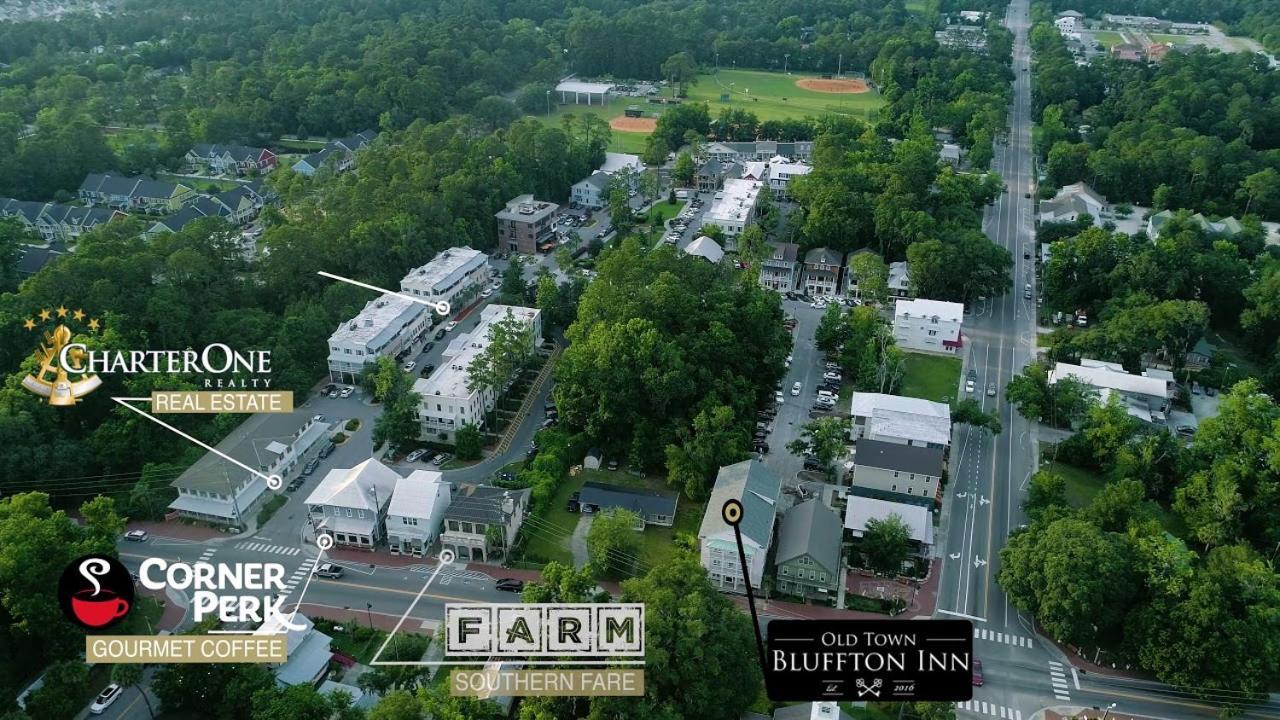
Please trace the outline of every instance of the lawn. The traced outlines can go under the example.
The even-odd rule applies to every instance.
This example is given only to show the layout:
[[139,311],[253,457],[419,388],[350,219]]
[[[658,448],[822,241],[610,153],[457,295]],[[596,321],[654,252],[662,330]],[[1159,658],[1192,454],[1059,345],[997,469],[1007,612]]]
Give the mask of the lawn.
[[655,217],[659,218],[660,224],[680,213],[686,204],[685,202],[681,201],[671,204],[664,200],[659,200],[648,212],[649,219],[646,223],[652,223]]
[[906,10],[917,14],[924,14],[926,10],[926,4],[924,0],[907,0],[904,5]]
[[209,186],[215,186],[221,191],[231,190],[240,187],[242,183],[227,179],[208,177],[195,178],[161,173],[156,173],[156,179],[169,182],[182,184],[203,191]]
[[[581,489],[584,478],[580,475],[568,477],[560,486],[550,502],[550,507],[541,518],[536,531],[530,525],[527,532],[524,549],[525,553],[544,562],[557,561],[572,565],[572,556],[568,541],[576,527],[579,515],[566,511],[566,504],[571,494]],[[553,526],[556,530],[549,529],[547,525]]]
[[[1089,504],[1107,483],[1103,477],[1090,470],[1062,462],[1051,461],[1042,468],[1063,477],[1066,482],[1065,494],[1068,504],[1076,508],[1082,508]],[[1164,530],[1176,536],[1185,537],[1186,527],[1181,518],[1171,511],[1153,502],[1157,510],[1157,519]]]
[[[587,114],[596,115],[607,121],[623,114],[627,105],[636,104],[637,98],[619,98],[606,105],[576,105],[572,104],[562,105],[553,104],[551,115],[541,113],[535,116],[544,123],[560,126],[561,118],[567,115],[581,116]],[[612,152],[640,154],[644,151],[648,133],[612,131],[610,144],[607,149]],[[650,105],[641,101],[646,113],[659,111],[660,105]]]
[[901,391],[903,396],[922,398],[937,402],[950,403],[957,394],[962,361],[958,358],[922,354],[907,352],[905,361],[906,369]]
[[309,152],[321,149],[327,144],[322,140],[309,140],[289,139],[281,138],[275,142],[275,145],[280,148]]
[[1117,44],[1124,42],[1122,35],[1118,32],[1102,30],[1091,31],[1091,33],[1098,43],[1105,48],[1108,49]]
[[1153,42],[1169,43],[1175,45],[1187,44],[1191,39],[1187,36],[1183,35],[1156,33],[1149,33],[1148,36]]
[[[823,115],[831,113],[854,115],[864,119],[873,119],[874,112],[885,103],[877,92],[855,93],[823,93],[802,89],[794,84],[797,80],[819,76],[812,74],[784,73],[753,70],[722,69],[717,73],[698,76],[698,82],[689,89],[689,101],[706,101],[714,118],[722,108],[736,108],[749,110],[761,120],[781,119]],[[721,93],[730,94],[729,102],[720,102]]]

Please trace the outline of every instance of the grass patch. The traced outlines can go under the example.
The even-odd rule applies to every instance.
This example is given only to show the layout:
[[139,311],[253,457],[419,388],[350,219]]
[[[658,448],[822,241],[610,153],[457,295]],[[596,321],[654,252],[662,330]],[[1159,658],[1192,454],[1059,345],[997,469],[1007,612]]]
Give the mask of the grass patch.
[[202,191],[213,185],[220,191],[232,190],[240,187],[242,183],[227,179],[208,177],[194,178],[162,173],[157,173],[155,179],[183,185]]
[[275,494],[266,501],[257,516],[257,525],[260,527],[264,526],[277,511],[286,504],[288,500],[288,496],[280,494]]
[[1153,42],[1168,43],[1175,45],[1180,45],[1188,43],[1190,39],[1188,36],[1182,35],[1158,33],[1148,33],[1148,36]]
[[[1076,508],[1082,508],[1088,505],[1093,499],[1107,484],[1105,479],[1093,471],[1063,462],[1052,461],[1042,468],[1063,477],[1066,482],[1065,496],[1069,505]],[[1149,501],[1156,512],[1156,519],[1164,530],[1176,536],[1186,538],[1187,528],[1181,517],[1175,513],[1153,501]]]
[[1113,46],[1125,42],[1120,32],[1103,30],[1091,31],[1091,33],[1099,45],[1109,50]]
[[921,398],[937,402],[949,403],[956,397],[962,362],[959,358],[929,355],[907,352],[905,361],[906,369],[901,390],[903,396]]
[[[559,105],[552,103],[550,116],[544,112],[534,116],[546,124],[560,127],[563,117],[570,115],[577,117],[585,115],[595,115],[607,121],[622,115],[629,104],[640,104],[644,109],[645,113],[660,112],[661,105],[650,105],[642,99],[634,98],[622,98],[605,105]],[[611,140],[607,151],[639,154],[644,151],[648,133],[624,132],[613,130],[611,134]]]
[[[884,102],[877,92],[855,93],[823,93],[802,89],[795,84],[797,80],[820,76],[815,74],[808,74],[729,69],[722,69],[717,73],[698,76],[698,82],[689,89],[689,101],[706,101],[714,118],[722,108],[745,109],[755,114],[761,121],[826,115],[832,113],[855,116],[871,121]],[[729,93],[728,102],[720,102],[721,93]]]
[[656,218],[659,225],[676,216],[682,211],[686,204],[684,201],[678,201],[673,204],[669,203],[665,200],[660,200],[649,209],[648,214],[648,221],[651,225]]
[[926,11],[926,4],[924,0],[907,0],[904,5],[905,9],[909,12],[920,14],[924,14]]
[[326,145],[326,141],[317,140],[282,139],[276,140],[275,145],[280,148],[303,151],[308,152],[321,149]]
[[[697,534],[705,508],[705,503],[696,503],[681,496],[677,504],[676,516],[672,527],[647,526],[641,536],[641,547],[640,560],[650,569],[669,560],[675,551],[675,533]],[[586,481],[631,488],[670,491],[663,476],[636,477],[623,471],[595,470],[582,469],[574,480],[578,482],[578,488]],[[566,511],[566,515],[574,516]]]

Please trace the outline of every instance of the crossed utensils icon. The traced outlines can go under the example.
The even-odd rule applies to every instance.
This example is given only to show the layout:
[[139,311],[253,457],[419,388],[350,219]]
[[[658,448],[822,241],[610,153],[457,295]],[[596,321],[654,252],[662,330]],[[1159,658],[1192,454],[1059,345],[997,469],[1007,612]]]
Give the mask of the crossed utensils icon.
[[872,694],[873,696],[878,698],[880,695],[880,689],[883,684],[883,679],[876,679],[871,685],[867,685],[863,679],[859,678],[855,682],[858,692],[858,697],[861,698],[868,694]]

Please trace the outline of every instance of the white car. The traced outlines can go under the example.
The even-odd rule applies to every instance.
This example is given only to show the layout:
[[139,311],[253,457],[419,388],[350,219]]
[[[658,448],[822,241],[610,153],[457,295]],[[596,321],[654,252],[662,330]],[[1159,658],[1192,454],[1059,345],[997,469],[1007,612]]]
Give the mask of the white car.
[[444,327],[445,332],[452,332],[458,325],[458,321],[449,321]]
[[965,385],[965,393],[975,393],[975,381],[971,379],[967,379]]
[[494,290],[496,290],[500,288],[502,283],[501,279],[497,279],[499,280],[494,280],[491,286]]
[[354,391],[354,387],[344,387],[341,392],[340,395],[341,398],[346,398],[352,395]]
[[124,537],[127,540],[135,542],[145,542],[149,536],[147,531],[139,529],[127,531]]
[[839,400],[839,395],[827,390],[819,390],[817,394],[818,398],[826,398],[834,402]]
[[785,360],[786,367],[790,367],[793,361],[793,357],[792,355],[788,355]]
[[402,365],[402,369],[406,372],[411,372],[415,369],[416,365],[416,361],[410,361],[407,362]]
[[775,391],[775,400],[777,404],[782,404],[785,402],[783,393],[780,391]]
[[802,388],[802,384],[800,381],[796,381],[793,385],[791,391],[791,396],[800,396]]
[[493,289],[487,288],[481,292],[480,295],[483,298],[487,298],[493,295]]
[[426,451],[423,449],[416,449],[408,454],[405,459],[406,462],[414,462],[421,458]]
[[89,711],[91,714],[100,715],[120,697],[123,691],[120,685],[114,683],[109,685],[98,695],[90,706]]

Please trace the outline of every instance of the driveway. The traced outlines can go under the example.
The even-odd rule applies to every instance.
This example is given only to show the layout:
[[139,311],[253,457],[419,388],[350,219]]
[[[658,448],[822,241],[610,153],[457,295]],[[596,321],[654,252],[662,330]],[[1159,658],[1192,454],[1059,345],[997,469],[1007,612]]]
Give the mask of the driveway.
[[[823,355],[815,346],[814,335],[823,311],[809,307],[805,302],[783,300],[782,305],[785,312],[798,318],[793,337],[793,361],[782,380],[784,400],[773,423],[773,432],[766,439],[771,451],[765,457],[765,464],[782,478],[784,487],[799,487],[800,481],[798,477],[803,467],[803,460],[787,450],[786,445],[800,435],[800,428],[810,420],[809,415],[815,393],[823,372]],[[791,396],[790,389],[796,381],[801,382],[803,392],[798,396]],[[847,402],[847,398],[841,398],[841,403]]]
[[570,547],[573,557],[575,567],[580,568],[585,566],[589,561],[589,551],[587,543],[587,536],[595,515],[586,514],[581,515],[570,540]]

